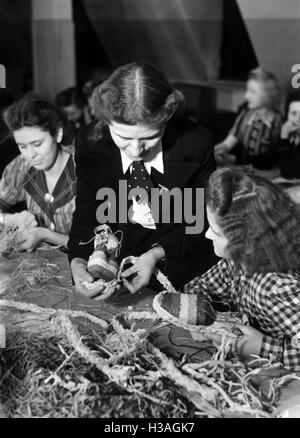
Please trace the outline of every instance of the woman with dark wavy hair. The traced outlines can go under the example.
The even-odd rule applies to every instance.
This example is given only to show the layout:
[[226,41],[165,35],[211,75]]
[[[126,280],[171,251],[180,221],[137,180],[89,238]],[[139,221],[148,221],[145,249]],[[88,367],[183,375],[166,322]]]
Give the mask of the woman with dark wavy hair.
[[[41,242],[45,242],[66,247],[71,226],[72,216],[75,205],[76,182],[74,156],[72,148],[64,146],[64,132],[63,116],[55,104],[36,95],[30,94],[15,102],[4,111],[4,120],[20,151],[20,155],[7,165],[0,181],[0,224],[9,227],[17,225],[18,229],[17,239],[20,250],[33,251]],[[12,214],[8,212],[9,208],[22,201],[26,202],[27,210]]]
[[[194,279],[184,287],[184,295],[187,300],[190,293],[202,293],[219,301],[230,304],[232,308],[246,315],[249,321],[249,326],[238,326],[242,334],[232,345],[233,351],[239,355],[255,354],[265,358],[272,358],[284,364],[285,367],[296,371],[300,370],[300,217],[298,206],[279,188],[270,181],[258,176],[239,169],[223,168],[214,172],[210,178],[207,191],[207,211],[209,226],[206,237],[213,241],[215,254],[223,259],[203,275]],[[217,336],[214,340],[221,341]]]
[[[77,290],[88,296],[98,295],[99,291],[91,293],[83,284],[94,282],[94,278],[87,270],[88,261],[97,265],[105,263],[108,270],[110,265],[103,260],[103,254],[94,249],[93,241],[85,245],[79,243],[91,241],[96,225],[107,223],[113,232],[120,230],[124,233],[119,260],[131,255],[138,257],[136,262],[122,273],[123,283],[133,293],[149,284],[153,271],[158,264],[176,286],[181,286],[195,276],[203,272],[211,266],[213,254],[212,248],[199,230],[193,234],[189,234],[185,231],[190,219],[183,212],[183,201],[179,208],[173,199],[169,210],[170,218],[164,221],[162,215],[155,219],[153,206],[147,196],[134,196],[120,190],[120,183],[126,183],[129,189],[143,188],[145,194],[155,188],[161,193],[165,193],[175,188],[182,193],[184,188],[199,189],[204,188],[210,175],[215,168],[212,138],[205,129],[199,127],[189,132],[175,132],[168,127],[168,122],[183,105],[183,95],[173,87],[162,72],[147,64],[135,62],[117,68],[109,78],[96,88],[93,94],[95,113],[97,120],[79,132],[76,141],[76,163],[78,188],[76,206],[68,247],[72,273]],[[115,194],[116,203],[112,200],[108,203],[96,196],[100,188],[107,188]],[[120,219],[118,212],[121,204],[125,206],[125,216],[131,210],[131,218]],[[204,205],[201,205],[201,216],[204,217]],[[104,216],[104,205],[107,205],[108,213]],[[176,222],[175,217],[178,212],[182,216]],[[114,203],[117,207],[117,214],[113,214]],[[96,214],[102,211],[102,215]]]

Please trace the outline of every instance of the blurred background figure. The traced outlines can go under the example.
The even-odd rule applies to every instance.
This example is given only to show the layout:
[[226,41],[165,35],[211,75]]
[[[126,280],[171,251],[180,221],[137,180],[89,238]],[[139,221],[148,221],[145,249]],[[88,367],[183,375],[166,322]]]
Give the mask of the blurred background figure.
[[89,75],[89,77],[84,84],[82,88],[82,92],[84,96],[87,103],[87,115],[91,122],[96,119],[95,114],[95,110],[93,102],[92,96],[94,89],[106,80],[107,80],[110,75],[113,71],[110,69],[93,69]]
[[256,68],[250,72],[246,86],[245,99],[246,103],[225,140],[215,146],[215,155],[217,164],[222,165],[235,163],[240,164],[249,164],[258,169],[269,169],[273,167],[277,164],[277,148],[280,136],[281,122],[281,116],[279,112],[280,98],[280,92],[276,75],[261,68]]
[[84,126],[91,121],[91,120],[86,99],[84,95],[79,88],[75,87],[70,87],[57,94],[55,100],[57,105],[63,112],[66,118],[67,124],[67,128],[71,137],[74,138],[79,129]]
[[285,105],[285,121],[281,130],[281,140],[279,146],[279,164],[281,176],[288,178],[300,178],[300,92],[292,92],[287,97]]

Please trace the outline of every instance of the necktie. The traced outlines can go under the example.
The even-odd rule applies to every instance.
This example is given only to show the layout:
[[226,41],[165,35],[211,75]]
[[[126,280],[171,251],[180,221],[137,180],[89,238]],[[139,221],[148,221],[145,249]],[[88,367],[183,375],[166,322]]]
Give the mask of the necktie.
[[259,152],[260,144],[262,135],[263,123],[261,120],[256,120],[252,126],[250,131],[249,138],[247,145],[248,147],[248,152],[247,150],[248,155],[257,155]]
[[[151,188],[155,187],[144,165],[144,161],[134,161],[132,165],[132,170],[131,174],[128,179],[128,189],[129,191],[134,188],[140,188],[145,190],[149,196]],[[141,197],[139,196],[137,200],[140,201]]]

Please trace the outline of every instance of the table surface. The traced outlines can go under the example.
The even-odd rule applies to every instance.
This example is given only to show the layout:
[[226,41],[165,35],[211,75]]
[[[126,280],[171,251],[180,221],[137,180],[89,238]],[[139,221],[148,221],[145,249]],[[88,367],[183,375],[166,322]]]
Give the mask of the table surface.
[[[67,257],[64,253],[58,250],[40,248],[34,253],[22,253],[11,256],[8,259],[0,258],[0,299],[10,299],[27,303],[32,303],[44,307],[58,309],[68,309],[85,311],[106,320],[110,320],[115,315],[121,312],[130,310],[139,311],[153,311],[152,302],[155,293],[149,289],[145,288],[136,294],[132,294],[127,291],[117,292],[108,299],[101,301],[96,301],[78,294],[72,284],[71,276]],[[45,286],[38,290],[31,290],[27,288],[17,294],[14,292],[8,291],[5,287],[9,278],[11,278],[14,271],[21,262],[26,260],[36,260],[41,261],[46,260],[56,265],[56,271],[55,275],[58,279],[51,282],[51,288]],[[300,395],[300,381],[293,381],[285,385],[282,389],[279,403],[279,407],[289,405],[289,400],[293,400]],[[275,369],[269,370],[264,374],[257,377],[257,381],[261,386],[266,385],[266,391],[268,381],[271,376],[282,375],[282,370]],[[186,349],[193,348],[198,344],[192,340],[188,332],[181,329],[176,328],[175,336],[181,339],[184,337],[188,340]],[[158,334],[159,342],[165,343],[170,334],[162,331]],[[143,322],[139,322],[138,326],[143,328]],[[185,353],[184,347],[180,354]],[[53,285],[57,284],[57,290]]]

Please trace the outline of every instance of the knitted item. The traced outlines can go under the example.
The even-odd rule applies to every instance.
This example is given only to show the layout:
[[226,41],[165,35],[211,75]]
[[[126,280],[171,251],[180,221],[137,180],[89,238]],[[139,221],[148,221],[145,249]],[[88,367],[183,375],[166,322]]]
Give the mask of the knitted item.
[[112,232],[109,226],[105,225],[102,225],[97,227],[94,231],[95,235],[94,246],[94,250],[93,254],[89,258],[87,268],[88,272],[96,279],[100,278],[105,281],[109,281],[113,280],[117,277],[118,271],[118,266],[117,259],[119,252],[121,244],[117,238]]
[[215,313],[205,294],[194,294],[176,293],[162,292],[156,296],[154,301],[153,306],[157,312],[165,317],[169,316],[172,319],[180,321],[181,323],[195,326],[202,325],[206,326],[210,325],[215,321],[216,317]]

